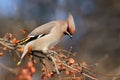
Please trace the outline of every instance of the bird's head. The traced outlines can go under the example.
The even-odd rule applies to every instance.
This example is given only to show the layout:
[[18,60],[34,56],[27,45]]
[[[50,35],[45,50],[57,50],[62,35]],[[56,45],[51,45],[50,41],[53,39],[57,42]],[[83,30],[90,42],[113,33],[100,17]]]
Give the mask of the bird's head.
[[72,38],[72,36],[75,32],[75,26],[73,16],[70,14],[69,14],[67,19],[66,22],[67,23],[65,27],[64,25],[64,34],[70,36],[68,37]]

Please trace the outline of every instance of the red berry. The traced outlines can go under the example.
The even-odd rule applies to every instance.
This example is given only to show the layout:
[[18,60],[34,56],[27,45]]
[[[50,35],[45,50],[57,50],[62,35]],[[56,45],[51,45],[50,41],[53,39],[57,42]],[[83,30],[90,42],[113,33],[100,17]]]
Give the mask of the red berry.
[[36,71],[35,67],[32,67],[31,66],[30,71],[32,74],[36,72]]
[[30,60],[27,64],[27,65],[29,68],[33,67],[33,62],[31,61]]

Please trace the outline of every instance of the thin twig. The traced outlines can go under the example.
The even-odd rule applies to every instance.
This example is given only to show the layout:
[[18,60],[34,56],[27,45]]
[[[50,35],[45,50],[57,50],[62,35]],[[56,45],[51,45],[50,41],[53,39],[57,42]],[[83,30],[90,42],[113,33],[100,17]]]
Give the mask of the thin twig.
[[98,80],[98,79],[89,75],[85,73],[82,73],[84,76],[89,77],[89,78],[94,80]]
[[6,44],[2,42],[0,42],[0,44],[10,49],[14,50],[16,48],[9,46]]
[[67,67],[73,70],[79,71],[79,70],[72,67],[66,64],[61,62],[61,64],[62,64]]
[[66,50],[60,49],[57,51],[59,51],[62,52],[60,51],[70,54],[71,54],[73,53]]
[[58,69],[57,65],[53,56],[50,56],[50,57],[52,60],[55,66],[55,67],[57,74],[61,74],[60,73]]
[[14,74],[16,74],[16,73],[13,69],[6,66],[1,63],[0,62],[0,67]]
[[[113,80],[117,80],[118,77],[116,76],[111,79]],[[116,75],[120,75],[120,72],[117,72]]]
[[20,55],[18,51],[16,49],[15,52],[20,59]]

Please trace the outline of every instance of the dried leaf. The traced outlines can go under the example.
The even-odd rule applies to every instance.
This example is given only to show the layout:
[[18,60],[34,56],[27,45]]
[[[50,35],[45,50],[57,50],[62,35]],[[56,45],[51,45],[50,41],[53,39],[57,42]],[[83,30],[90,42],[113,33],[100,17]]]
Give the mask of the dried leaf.
[[84,61],[83,60],[82,65],[86,67],[87,65],[88,64]]
[[46,74],[43,74],[41,78],[42,80],[46,80],[47,79]]
[[3,50],[7,50],[7,47],[3,47]]
[[28,48],[28,52],[29,54],[32,50],[32,46],[29,46]]
[[26,30],[25,29],[21,29],[20,32],[24,34],[26,33]]
[[53,74],[49,73],[47,75],[48,78],[51,78]]
[[21,53],[22,52],[24,51],[24,48],[22,47],[18,49]]
[[8,36],[11,40],[13,37],[14,36],[10,33],[8,33]]
[[51,46],[50,49],[51,50],[55,50],[55,46]]
[[71,62],[71,64],[75,63],[75,60],[73,58],[69,58],[68,60],[70,64]]
[[3,56],[3,52],[0,52],[0,56]]
[[13,38],[12,42],[15,44],[19,42],[20,41],[15,38]]
[[77,54],[76,52],[75,52],[71,55],[75,57]]
[[46,71],[46,68],[44,66],[41,71],[44,72]]

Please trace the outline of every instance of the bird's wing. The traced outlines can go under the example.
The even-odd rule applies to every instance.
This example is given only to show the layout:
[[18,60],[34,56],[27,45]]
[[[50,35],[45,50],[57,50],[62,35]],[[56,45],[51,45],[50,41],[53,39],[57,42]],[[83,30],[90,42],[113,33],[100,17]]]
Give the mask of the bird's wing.
[[53,21],[48,23],[47,23],[40,26],[35,29],[25,38],[19,41],[17,44],[21,44],[19,45],[25,44],[29,42],[38,38],[40,38],[50,33],[51,29],[55,26],[55,22]]
[[29,35],[29,36],[33,36],[41,34],[49,34],[52,28],[55,27],[55,21],[51,21],[53,22],[49,22],[38,27],[32,31]]
[[43,37],[45,34],[41,34],[39,35],[31,36],[27,36],[27,37],[19,41],[17,44],[21,44],[19,45],[25,44],[33,40]]

